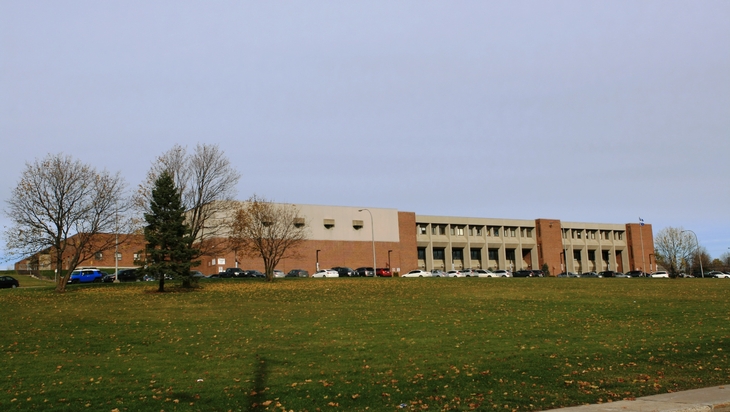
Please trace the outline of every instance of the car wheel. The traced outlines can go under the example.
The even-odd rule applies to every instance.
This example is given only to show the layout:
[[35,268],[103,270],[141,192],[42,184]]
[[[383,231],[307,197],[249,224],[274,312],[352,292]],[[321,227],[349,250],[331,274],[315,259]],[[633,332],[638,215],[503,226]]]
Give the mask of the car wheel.
[[419,277],[423,277],[423,275],[419,275]]
[[18,286],[13,284],[11,287],[13,288],[13,289],[18,287]]

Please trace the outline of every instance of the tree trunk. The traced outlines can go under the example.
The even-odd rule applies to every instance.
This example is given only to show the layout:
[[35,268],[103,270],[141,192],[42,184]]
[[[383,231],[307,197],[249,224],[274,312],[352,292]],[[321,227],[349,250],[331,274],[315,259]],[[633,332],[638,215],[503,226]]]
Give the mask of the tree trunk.
[[164,274],[159,276],[161,277],[160,278],[158,292],[163,293],[164,291]]

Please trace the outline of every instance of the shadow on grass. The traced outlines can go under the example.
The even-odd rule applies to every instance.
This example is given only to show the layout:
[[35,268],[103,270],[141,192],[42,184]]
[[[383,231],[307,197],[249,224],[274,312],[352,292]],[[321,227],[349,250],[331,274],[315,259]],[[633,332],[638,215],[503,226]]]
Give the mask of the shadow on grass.
[[260,357],[256,355],[257,364],[256,365],[253,387],[249,393],[248,407],[247,411],[255,411],[257,407],[261,406],[265,398],[264,392],[266,388],[266,382],[268,378],[268,366],[265,358]]

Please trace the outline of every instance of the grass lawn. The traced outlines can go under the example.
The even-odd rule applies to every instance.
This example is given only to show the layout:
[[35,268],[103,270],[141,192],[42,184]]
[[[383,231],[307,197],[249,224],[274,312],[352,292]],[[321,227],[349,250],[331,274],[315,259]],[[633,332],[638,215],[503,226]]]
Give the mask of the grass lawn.
[[166,294],[155,293],[156,285],[148,283],[71,286],[66,294],[55,294],[51,288],[0,290],[3,319],[0,331],[0,410],[112,411],[345,410],[536,410],[624,399],[658,393],[729,383],[730,279],[514,279],[438,278],[434,279],[282,279],[272,283],[236,279],[201,282],[201,288],[191,293],[173,288]]

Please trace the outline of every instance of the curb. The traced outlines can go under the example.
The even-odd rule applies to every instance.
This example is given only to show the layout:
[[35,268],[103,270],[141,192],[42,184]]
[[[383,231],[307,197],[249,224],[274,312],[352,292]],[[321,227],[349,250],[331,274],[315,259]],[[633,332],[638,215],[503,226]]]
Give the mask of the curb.
[[730,387],[722,386],[706,388],[642,397],[632,400],[628,400],[606,403],[554,409],[551,411],[576,412],[700,412],[730,412]]

